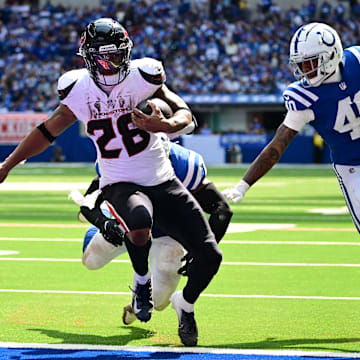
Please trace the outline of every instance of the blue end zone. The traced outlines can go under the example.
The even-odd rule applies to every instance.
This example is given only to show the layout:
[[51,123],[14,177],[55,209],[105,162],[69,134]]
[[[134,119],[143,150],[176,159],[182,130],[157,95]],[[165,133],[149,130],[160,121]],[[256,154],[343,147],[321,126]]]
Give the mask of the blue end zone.
[[[120,359],[157,359],[198,360],[288,360],[318,360],[320,359],[337,360],[353,358],[359,358],[359,354],[347,354],[343,358],[339,353],[338,357],[335,352],[333,357],[329,352],[326,356],[307,356],[305,351],[301,356],[283,355],[279,355],[279,350],[276,355],[248,354],[243,354],[235,353],[242,350],[234,350],[233,355],[230,349],[223,349],[226,354],[216,353],[212,353],[210,348],[208,354],[203,347],[201,352],[193,352],[197,350],[195,349],[188,353],[184,347],[184,352],[178,349],[172,352],[170,351],[146,351],[106,350],[61,349],[43,348],[16,348],[0,347],[0,359],[42,360],[63,359],[105,360]],[[217,353],[222,349],[216,349]],[[252,350],[255,352],[259,352],[259,350]],[[251,350],[246,350],[244,351],[251,352]]]

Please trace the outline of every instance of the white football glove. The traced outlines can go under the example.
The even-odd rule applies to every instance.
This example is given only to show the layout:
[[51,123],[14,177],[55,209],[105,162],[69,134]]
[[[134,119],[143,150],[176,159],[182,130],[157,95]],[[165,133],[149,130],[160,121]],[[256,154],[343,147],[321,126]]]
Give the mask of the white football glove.
[[233,203],[237,203],[241,201],[244,197],[246,192],[249,188],[250,186],[243,180],[241,180],[236,186],[232,188],[228,188],[222,191],[222,193],[228,201],[232,201]]

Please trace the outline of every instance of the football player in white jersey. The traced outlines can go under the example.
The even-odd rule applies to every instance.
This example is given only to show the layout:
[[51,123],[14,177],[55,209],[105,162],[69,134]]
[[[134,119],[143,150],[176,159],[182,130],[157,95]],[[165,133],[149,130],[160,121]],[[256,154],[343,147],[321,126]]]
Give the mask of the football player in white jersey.
[[[45,122],[32,130],[0,166],[0,183],[4,181],[10,170],[20,162],[45,150],[53,140],[78,119],[84,123],[87,134],[95,144],[101,174],[100,187],[114,217],[120,222],[127,233],[125,242],[135,272],[132,304],[137,318],[145,322],[150,320],[153,308],[148,261],[153,220],[170,236],[177,240],[194,258],[189,267],[189,275],[183,291],[176,292],[171,300],[179,319],[178,333],[184,346],[196,346],[198,339],[198,332],[194,316],[194,303],[216,274],[222,260],[222,255],[202,209],[177,178],[162,144],[160,132],[173,133],[181,130],[192,123],[192,114],[185,101],[165,86],[165,73],[161,62],[150,58],[130,60],[132,43],[127,32],[117,21],[107,18],[102,18],[89,23],[82,36],[79,51],[87,68],[70,71],[61,76],[58,82],[58,92],[61,103]],[[147,115],[136,109],[137,104],[151,97],[157,97],[168,103],[174,112],[167,120],[155,104],[149,103],[153,110],[152,115]]]
[[[122,231],[116,220],[110,218],[110,214],[104,203],[98,186],[100,174],[96,166],[98,176],[92,182],[84,196],[77,191],[72,191],[69,196],[81,207],[80,219],[84,216],[91,224],[96,222],[97,226],[91,225],[84,236],[82,262],[90,270],[100,269],[116,257],[126,252]],[[169,156],[176,175],[179,179],[194,196],[204,211],[210,215],[209,223],[218,244],[226,232],[232,215],[229,204],[213,183],[206,178],[207,170],[201,155],[178,144],[164,141],[169,149]],[[150,270],[152,279],[154,308],[159,311],[165,309],[170,301],[170,297],[176,289],[180,280],[180,274],[187,275],[188,267],[193,258],[189,253],[184,256],[184,250],[182,246],[155,226],[152,230],[152,242],[149,256]],[[124,307],[122,320],[126,326],[136,320],[131,303]],[[182,263],[182,259],[187,261]]]
[[242,179],[234,188],[230,188],[223,191],[227,199],[236,203],[242,200],[247,190],[268,171],[276,164],[289,144],[307,122],[313,126],[329,146],[335,172],[356,229],[360,232],[360,47],[354,46],[344,50],[337,32],[331,27],[322,23],[310,23],[299,28],[293,36],[290,43],[290,63],[294,69],[294,75],[299,81],[290,84],[283,94],[285,105],[288,111],[283,123],[279,127],[273,139],[262,151],[250,166]]

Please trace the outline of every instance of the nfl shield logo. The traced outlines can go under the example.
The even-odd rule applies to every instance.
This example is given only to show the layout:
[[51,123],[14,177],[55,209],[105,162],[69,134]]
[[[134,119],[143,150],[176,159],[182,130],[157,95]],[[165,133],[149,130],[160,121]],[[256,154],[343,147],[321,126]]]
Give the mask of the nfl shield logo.
[[347,87],[346,83],[345,82],[341,82],[339,85],[339,86],[341,90],[345,90]]

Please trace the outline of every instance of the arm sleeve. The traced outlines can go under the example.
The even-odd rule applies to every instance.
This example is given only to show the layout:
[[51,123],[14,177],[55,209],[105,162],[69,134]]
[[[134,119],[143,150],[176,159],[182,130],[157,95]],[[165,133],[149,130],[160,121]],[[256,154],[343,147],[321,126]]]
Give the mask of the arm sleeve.
[[289,128],[299,132],[304,126],[315,118],[314,113],[311,109],[305,109],[307,110],[297,111],[288,111],[284,120],[283,124],[287,126]]

